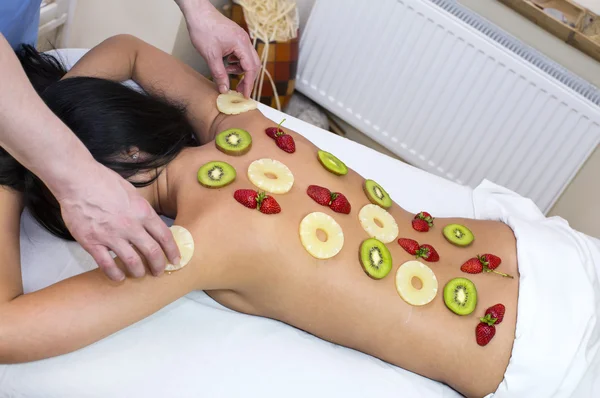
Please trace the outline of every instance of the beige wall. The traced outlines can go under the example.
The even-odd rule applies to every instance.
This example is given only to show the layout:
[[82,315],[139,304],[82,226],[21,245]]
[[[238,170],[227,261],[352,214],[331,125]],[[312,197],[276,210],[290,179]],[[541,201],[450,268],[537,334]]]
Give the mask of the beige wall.
[[77,3],[68,41],[65,46],[79,48],[90,48],[107,38],[116,34],[125,33],[133,34],[165,51],[170,52],[173,48],[181,17],[181,12],[173,0],[79,0]]
[[[459,2],[467,6],[518,38],[587,80],[600,87],[600,63],[587,56],[534,24],[509,8],[494,0],[459,0]],[[576,229],[587,234],[600,238],[600,149],[597,148],[581,170],[548,214],[564,217]],[[598,2],[585,0],[589,3]]]

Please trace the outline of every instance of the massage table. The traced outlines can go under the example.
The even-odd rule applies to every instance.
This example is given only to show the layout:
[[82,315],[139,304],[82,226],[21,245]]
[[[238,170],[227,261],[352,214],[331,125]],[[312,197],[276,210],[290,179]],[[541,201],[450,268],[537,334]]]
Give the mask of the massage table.
[[[460,395],[447,386],[389,364],[365,354],[327,342],[295,328],[274,320],[238,313],[221,306],[200,290],[187,295],[147,318],[90,346],[62,356],[29,363],[0,366],[0,397],[80,398],[85,397],[145,397],[346,397],[456,397]],[[321,149],[332,152],[365,178],[372,178],[382,184],[398,204],[412,212],[426,210],[438,217],[450,216],[473,217],[472,190],[418,169],[356,143],[318,128],[271,108],[259,105],[260,112],[277,123],[285,117],[287,127],[300,133]],[[96,267],[94,261],[77,243],[62,241],[43,230],[26,211],[21,219],[21,254],[24,291],[29,293]],[[60,50],[59,55],[68,66],[74,64],[86,50]]]

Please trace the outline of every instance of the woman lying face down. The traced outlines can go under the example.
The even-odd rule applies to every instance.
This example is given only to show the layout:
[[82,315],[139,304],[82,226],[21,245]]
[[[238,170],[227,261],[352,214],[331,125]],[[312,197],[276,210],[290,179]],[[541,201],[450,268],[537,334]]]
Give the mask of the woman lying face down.
[[[280,320],[326,340],[370,354],[388,362],[446,384],[465,395],[480,396],[496,391],[510,359],[517,316],[518,273],[514,233],[500,222],[461,219],[433,219],[427,214],[410,214],[389,199],[382,186],[364,179],[299,135],[263,117],[257,109],[233,116],[220,113],[216,106],[218,93],[207,80],[162,52],[130,36],[116,36],[93,49],[66,75],[57,64],[30,51],[20,54],[26,70],[44,101],[79,137],[97,160],[131,181],[158,212],[175,219],[175,223],[189,231],[196,245],[190,263],[176,272],[158,277],[127,278],[123,283],[112,283],[97,269],[63,281],[37,292],[23,295],[19,267],[19,213],[24,204],[44,228],[63,238],[70,239],[54,199],[38,179],[3,152],[0,165],[1,201],[0,236],[10,250],[0,283],[0,319],[12,319],[0,331],[0,361],[21,362],[63,354],[80,348],[133,324],[193,290],[204,290],[218,302],[237,311]],[[132,78],[151,95],[141,94],[117,83]],[[487,271],[497,267],[495,256],[502,260],[496,271],[513,275],[515,280]],[[239,146],[251,138],[251,148]],[[471,258],[467,269],[459,268]]]

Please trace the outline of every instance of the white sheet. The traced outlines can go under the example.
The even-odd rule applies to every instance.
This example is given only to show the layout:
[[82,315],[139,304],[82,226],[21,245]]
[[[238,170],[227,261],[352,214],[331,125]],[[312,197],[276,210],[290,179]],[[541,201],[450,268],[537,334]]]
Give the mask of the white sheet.
[[[150,317],[89,347],[67,355],[27,364],[0,366],[0,397],[41,397],[45,398],[92,397],[250,397],[366,397],[453,397],[459,395],[448,387],[391,365],[364,354],[329,343],[276,321],[236,313],[219,305],[202,292],[193,292]],[[322,149],[330,151],[362,175],[379,181],[400,205],[410,211],[427,210],[437,216],[458,216],[473,217],[472,190],[429,174],[267,107],[261,106],[261,111],[277,123],[285,116],[286,126],[302,134]],[[21,248],[25,291],[30,292],[95,267],[93,260],[76,244],[63,242],[49,235],[26,214],[22,218]],[[74,63],[84,51],[67,53],[67,60]]]

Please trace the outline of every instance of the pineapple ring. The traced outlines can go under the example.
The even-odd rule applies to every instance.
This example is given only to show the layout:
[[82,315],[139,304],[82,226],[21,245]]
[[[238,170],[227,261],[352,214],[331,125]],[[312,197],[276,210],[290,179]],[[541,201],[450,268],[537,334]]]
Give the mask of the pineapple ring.
[[375,204],[368,204],[361,209],[358,215],[360,223],[369,236],[377,239],[384,243],[389,243],[393,241],[397,238],[399,231],[397,223],[394,219],[386,210]]
[[[336,256],[341,250],[344,243],[344,235],[341,226],[330,216],[321,212],[313,212],[304,217],[299,226],[299,233],[302,245],[310,255],[318,259],[326,259]],[[325,241],[320,240],[317,234],[320,229],[327,236]]]
[[218,110],[222,113],[232,115],[243,113],[252,110],[257,109],[257,102],[251,99],[247,99],[240,93],[236,91],[230,90],[229,92],[222,94],[218,96],[216,101]]
[[276,160],[265,158],[254,161],[251,163],[248,169],[248,176],[251,182],[258,188],[273,194],[283,194],[289,192],[293,185],[294,181],[293,175],[289,168],[282,163]]
[[[410,305],[417,306],[425,305],[432,301],[437,294],[438,288],[438,282],[436,277],[432,270],[428,266],[418,261],[412,260],[406,262],[399,267],[396,273],[395,283],[397,291],[401,298]],[[421,283],[422,287],[419,289],[415,288],[412,283],[413,278],[417,278]]]
[[173,272],[179,270],[187,265],[191,259],[193,255],[194,251],[194,241],[192,236],[190,232],[185,228],[181,226],[177,225],[172,225],[170,229],[173,235],[175,242],[178,247],[180,252],[181,258],[179,265],[168,263],[165,269],[166,272]]

